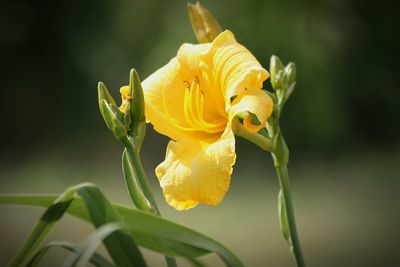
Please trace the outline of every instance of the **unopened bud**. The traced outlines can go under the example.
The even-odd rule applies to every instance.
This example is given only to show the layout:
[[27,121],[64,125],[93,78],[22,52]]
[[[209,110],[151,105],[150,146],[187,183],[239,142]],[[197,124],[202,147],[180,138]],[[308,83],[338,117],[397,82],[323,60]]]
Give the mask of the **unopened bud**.
[[270,61],[270,66],[271,82],[272,86],[275,90],[281,88],[283,84],[282,84],[284,77],[284,72],[283,74],[284,67],[282,62],[278,56],[272,55]]
[[296,65],[292,62],[291,62],[285,67],[286,79],[289,85],[296,81]]
[[108,103],[116,105],[116,104],[113,98],[109,92],[107,88],[104,83],[100,82],[98,84],[98,97],[99,107],[101,110],[101,103],[103,100],[107,102],[105,103]]
[[117,139],[121,140],[122,138],[127,136],[127,128],[124,123],[124,116],[122,112],[113,104],[109,104],[105,100],[101,101],[101,106],[100,110],[106,124],[108,128],[112,131],[114,135]]
[[220,26],[217,21],[210,12],[210,11],[205,8],[198,2],[195,4],[188,3],[188,10],[189,16],[193,30],[199,43],[203,43],[212,42],[222,31]]
[[145,122],[145,106],[143,90],[137,71],[135,69],[131,69],[130,74],[130,78],[129,85],[130,95],[132,96],[133,100],[130,105],[131,119],[134,124],[141,122]]
[[105,122],[107,127],[112,131],[114,135],[117,139],[121,139],[122,137],[127,136],[127,129],[129,128],[129,124],[125,124],[128,118],[124,118],[124,114],[120,111],[111,95],[108,90],[106,86],[101,82],[99,82],[98,87],[98,96],[99,106],[100,112]]

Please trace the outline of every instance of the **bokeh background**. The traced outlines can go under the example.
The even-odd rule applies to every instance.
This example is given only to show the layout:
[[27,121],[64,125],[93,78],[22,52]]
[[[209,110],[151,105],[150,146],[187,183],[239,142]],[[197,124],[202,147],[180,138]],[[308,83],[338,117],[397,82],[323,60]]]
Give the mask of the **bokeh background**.
[[[202,2],[215,14],[222,26],[234,32],[238,40],[252,51],[264,66],[268,68],[270,55],[277,54],[286,62],[295,61],[298,68],[298,81],[296,89],[285,109],[282,125],[291,151],[290,172],[299,232],[308,266],[400,266],[400,252],[398,241],[400,234],[400,142],[400,77],[400,36],[398,31],[399,5],[392,1],[383,2],[355,0],[247,1],[211,0]],[[104,81],[117,97],[119,87],[128,82],[129,70],[134,66],[143,78],[167,62],[183,42],[196,42],[186,15],[186,1],[131,1],[82,1],[16,0],[0,2],[0,128],[0,193],[44,193],[59,194],[67,187],[87,180],[99,184],[113,201],[130,204],[121,176],[120,159],[121,147],[106,128],[98,111],[97,100],[97,81]],[[163,159],[168,138],[158,135],[149,125],[142,155],[164,216],[198,230],[218,240],[230,248],[249,266],[295,266],[279,230],[276,200],[278,185],[270,156],[244,140],[237,140],[238,160],[234,171],[230,190],[221,204],[216,208],[202,206],[187,212],[176,212],[164,203],[153,170]],[[43,211],[39,209],[0,205],[0,266],[4,266],[26,237]],[[94,229],[68,216],[56,229],[51,239],[79,242]],[[43,266],[58,266],[68,254],[53,250],[44,261]],[[161,267],[162,258],[147,251],[148,262]],[[215,256],[204,258],[212,266],[222,266]]]

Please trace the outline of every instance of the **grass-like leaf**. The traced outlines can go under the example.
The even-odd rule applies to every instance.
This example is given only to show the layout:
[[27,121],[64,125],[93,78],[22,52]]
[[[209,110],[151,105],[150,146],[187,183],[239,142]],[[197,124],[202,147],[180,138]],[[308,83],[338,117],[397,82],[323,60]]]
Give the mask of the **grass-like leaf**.
[[75,253],[71,254],[65,262],[63,267],[85,267],[92,257],[98,247],[103,241],[109,235],[118,230],[122,229],[122,226],[118,224],[113,223],[111,224],[107,224],[100,227],[81,245],[75,250]]
[[[136,210],[117,205],[112,205],[120,215],[126,226],[133,235],[137,244],[169,256],[181,256],[187,258],[193,258],[210,253],[217,253],[227,266],[243,266],[239,259],[230,251],[218,242],[206,236],[188,228],[156,216]],[[14,204],[47,207],[57,198],[53,196],[0,196],[0,204]],[[70,214],[87,222],[91,222],[90,216],[85,207],[84,201],[77,197],[70,205],[67,211]]]
[[[68,242],[60,241],[54,241],[56,242],[51,242],[48,244],[39,249],[33,256],[25,266],[28,267],[36,267],[49,250],[51,248],[60,247],[58,248],[63,248],[71,252],[75,252],[80,248],[76,246],[75,245]],[[107,259],[100,254],[96,252],[95,252],[91,255],[90,262],[90,263],[97,267],[115,267],[114,265],[110,263]]]
[[[97,228],[103,225],[111,223],[119,223],[125,227],[126,226],[116,210],[102,193],[96,185],[85,183],[72,188],[82,199],[86,205],[86,207],[92,222],[95,226]],[[128,231],[123,230],[119,230],[105,238],[104,243],[105,246],[110,255],[117,266],[147,266],[141,253],[131,235]]]
[[[22,247],[10,263],[11,267],[19,266],[28,260],[32,254],[51,231],[55,224],[69,208],[72,203],[77,200],[76,195],[79,195],[81,201],[80,205],[81,213],[84,213],[87,221],[93,223],[96,228],[109,223],[117,223],[124,224],[117,212],[114,208],[95,185],[85,183],[67,189],[59,198],[53,198],[47,209],[39,221]],[[119,230],[110,235],[103,241],[106,248],[116,265],[121,266],[147,266],[142,255],[139,250],[132,237],[126,230]]]

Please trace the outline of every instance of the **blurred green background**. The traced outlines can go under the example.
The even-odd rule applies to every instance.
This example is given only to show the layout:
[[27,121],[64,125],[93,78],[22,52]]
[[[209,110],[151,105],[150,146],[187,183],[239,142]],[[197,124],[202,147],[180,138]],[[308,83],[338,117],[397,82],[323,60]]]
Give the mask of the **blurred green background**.
[[[400,250],[398,245],[400,218],[400,139],[400,74],[400,37],[398,33],[399,5],[393,1],[382,2],[355,0],[247,1],[211,0],[202,2],[214,13],[223,27],[234,32],[238,40],[252,51],[264,66],[268,68],[270,55],[277,54],[286,62],[295,61],[298,68],[297,87],[285,109],[282,125],[291,151],[290,171],[299,232],[308,266],[400,266]],[[91,181],[100,185],[113,201],[130,204],[121,176],[120,163],[121,147],[106,128],[98,111],[97,100],[97,82],[101,80],[117,95],[120,86],[127,83],[130,68],[135,67],[143,79],[171,59],[183,42],[196,42],[186,15],[186,1],[82,1],[17,0],[0,2],[0,94],[1,98],[0,165],[0,193],[61,193],[65,187],[85,181]],[[155,133],[150,125],[143,149],[143,159],[165,217],[184,224],[211,236],[232,249],[247,266],[295,266],[279,230],[276,202],[278,184],[269,155],[244,140],[237,140],[238,159],[232,178],[231,188],[222,203],[216,208],[202,206],[187,212],[176,212],[164,203],[153,170],[163,159],[168,139]],[[0,266],[4,266],[26,237],[41,213],[40,209],[0,205]],[[66,217],[51,237],[55,240],[63,239],[78,242],[92,231],[92,227]],[[43,266],[58,266],[66,255],[62,250],[49,253]],[[150,264],[161,266],[162,258],[146,251]],[[204,258],[212,266],[222,266],[215,256]]]

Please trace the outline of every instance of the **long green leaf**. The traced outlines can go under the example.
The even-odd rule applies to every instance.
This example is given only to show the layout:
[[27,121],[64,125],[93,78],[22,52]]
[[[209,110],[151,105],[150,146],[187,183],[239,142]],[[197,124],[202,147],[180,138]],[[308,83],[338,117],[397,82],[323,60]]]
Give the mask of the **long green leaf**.
[[[78,248],[78,247],[68,242],[60,241],[54,241],[56,242],[51,242],[48,244],[44,246],[33,255],[33,256],[26,265],[26,267],[36,267],[39,263],[40,261],[45,255],[49,250],[51,248],[58,247],[63,248],[69,251],[73,252],[79,249]],[[100,254],[96,252],[94,252],[90,259],[90,261],[94,266],[99,267],[116,267],[110,263],[107,259]]]
[[48,235],[54,227],[56,222],[61,218],[68,208],[71,203],[73,199],[73,192],[65,192],[59,197],[54,200],[54,203],[50,204],[49,206],[36,225],[27,239],[24,244],[11,261],[9,265],[11,267],[16,267],[22,265],[29,257],[34,251]]
[[[85,183],[72,188],[74,190],[78,193],[85,203],[92,223],[94,224],[96,228],[109,223],[119,223],[126,226],[116,210],[99,189],[98,187],[92,184]],[[147,266],[142,255],[129,232],[120,230],[105,238],[104,244],[113,260],[117,266]]]
[[[85,183],[67,189],[60,197],[54,198],[52,202],[47,204],[48,208],[34,229],[21,249],[16,255],[10,264],[13,267],[19,266],[27,260],[31,256],[34,251],[47,236],[50,232],[56,223],[68,209],[73,202],[77,200],[76,195],[80,195],[80,214],[85,214],[86,220],[94,224],[96,228],[109,223],[117,223],[124,224],[117,212],[95,185]],[[104,244],[115,263],[120,266],[146,266],[144,259],[133,239],[131,235],[126,231],[119,230],[106,238]]]
[[74,254],[71,254],[65,262],[63,267],[85,267],[92,257],[92,256],[96,251],[97,247],[102,243],[105,238],[114,232],[118,230],[122,229],[122,226],[118,224],[113,223],[111,224],[107,224],[100,227],[81,245],[76,249]]
[[[117,205],[113,205],[123,219],[127,227],[133,234],[137,243],[152,250],[171,256],[180,256],[190,258],[197,257],[209,253],[214,253],[218,254],[227,266],[243,266],[239,259],[221,244],[208,237],[188,228],[161,218],[136,210]],[[0,204],[14,204],[35,206],[48,207],[54,200],[55,196],[0,196]],[[90,222],[90,217],[89,217],[82,200],[78,198],[72,202],[67,212],[72,215],[83,220]]]

